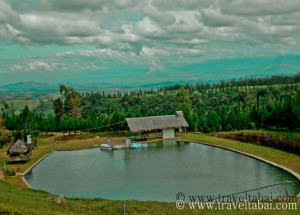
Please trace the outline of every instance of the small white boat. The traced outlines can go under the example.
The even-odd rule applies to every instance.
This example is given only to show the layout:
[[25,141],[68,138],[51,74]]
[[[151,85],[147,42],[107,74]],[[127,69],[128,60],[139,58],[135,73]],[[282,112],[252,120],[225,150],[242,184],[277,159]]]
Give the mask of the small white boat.
[[112,146],[108,144],[101,144],[101,148],[100,146],[101,150],[112,150]]

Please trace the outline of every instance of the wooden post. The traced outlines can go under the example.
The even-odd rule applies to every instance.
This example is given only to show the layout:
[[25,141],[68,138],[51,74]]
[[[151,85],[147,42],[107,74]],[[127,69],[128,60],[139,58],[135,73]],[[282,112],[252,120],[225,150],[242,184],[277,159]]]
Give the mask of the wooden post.
[[4,161],[4,179],[6,179],[6,163]]
[[126,214],[125,211],[126,200],[124,200],[124,205],[123,214],[125,215]]

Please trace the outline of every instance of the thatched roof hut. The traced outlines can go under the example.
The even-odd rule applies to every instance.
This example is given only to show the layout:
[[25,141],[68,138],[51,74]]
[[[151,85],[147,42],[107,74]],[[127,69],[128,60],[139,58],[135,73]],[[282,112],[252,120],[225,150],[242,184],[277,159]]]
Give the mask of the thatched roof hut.
[[125,121],[127,124],[131,132],[144,131],[149,131],[157,129],[168,129],[173,128],[188,127],[188,124],[182,114],[183,113],[179,114],[180,112],[174,115],[154,116],[148,117],[130,118],[126,118]]
[[26,143],[23,141],[19,139],[20,140],[18,140],[8,149],[7,154],[11,155],[12,156],[24,155],[28,154],[31,150],[30,151],[30,146]]
[[178,129],[179,131],[183,128],[185,128],[189,126],[187,122],[183,116],[183,113],[180,111],[176,111],[176,114],[172,115],[156,116],[146,117],[130,118],[126,118],[124,123],[124,127],[129,129],[132,132],[145,132],[162,131],[163,133],[163,138],[172,137],[174,137],[175,133],[175,129]]

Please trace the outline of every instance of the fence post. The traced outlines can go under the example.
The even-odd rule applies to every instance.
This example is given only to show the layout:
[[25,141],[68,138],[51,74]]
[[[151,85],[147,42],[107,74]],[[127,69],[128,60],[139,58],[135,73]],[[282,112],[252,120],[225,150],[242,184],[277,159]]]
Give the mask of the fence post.
[[123,210],[124,213],[123,214],[125,215],[125,210],[126,200],[124,200],[124,212]]
[[4,178],[6,181],[6,163],[4,161]]

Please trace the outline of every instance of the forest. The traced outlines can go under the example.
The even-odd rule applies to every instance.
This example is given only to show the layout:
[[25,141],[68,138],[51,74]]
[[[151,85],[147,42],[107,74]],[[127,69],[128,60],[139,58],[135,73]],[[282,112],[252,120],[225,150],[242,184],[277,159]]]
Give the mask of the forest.
[[216,83],[199,83],[195,85],[177,85],[164,87],[156,89],[133,91],[122,93],[105,94],[104,92],[80,92],[61,84],[59,91],[61,96],[51,101],[53,114],[46,114],[48,106],[46,101],[41,100],[39,106],[32,110],[25,106],[19,113],[15,113],[13,105],[7,102],[2,104],[0,124],[2,134],[9,131],[28,133],[49,132],[57,131],[64,132],[89,131],[87,132],[117,131],[122,130],[123,121],[127,117],[136,117],[174,114],[176,110],[182,110],[189,125],[188,130],[208,133],[213,132],[252,129],[295,129],[300,127],[300,98],[299,91],[300,73],[291,76],[281,75],[266,77],[248,78],[236,80],[223,81]]

